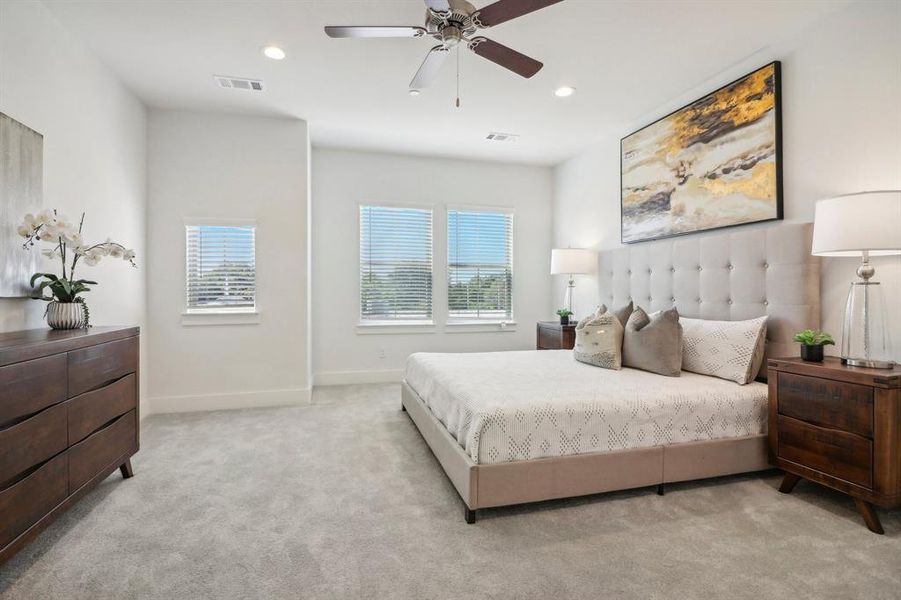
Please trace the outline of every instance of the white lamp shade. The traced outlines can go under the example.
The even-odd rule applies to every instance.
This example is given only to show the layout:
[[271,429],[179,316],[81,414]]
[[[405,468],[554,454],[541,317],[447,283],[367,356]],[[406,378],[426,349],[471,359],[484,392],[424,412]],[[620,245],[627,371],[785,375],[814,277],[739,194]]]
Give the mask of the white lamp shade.
[[864,250],[875,256],[882,255],[901,254],[901,190],[868,192],[842,196],[818,201],[815,208],[815,219],[812,248],[812,254],[820,256],[860,256]]
[[595,272],[597,260],[597,253],[591,250],[567,248],[569,249],[552,249],[551,260],[551,275],[564,274],[590,274]]

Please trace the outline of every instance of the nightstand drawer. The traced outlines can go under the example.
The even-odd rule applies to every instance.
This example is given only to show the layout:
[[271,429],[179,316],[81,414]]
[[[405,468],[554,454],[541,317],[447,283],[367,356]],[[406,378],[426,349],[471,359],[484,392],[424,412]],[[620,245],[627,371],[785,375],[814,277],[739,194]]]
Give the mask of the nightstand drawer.
[[873,392],[871,387],[821,378],[810,377],[788,373],[778,373],[779,396],[778,409],[780,414],[813,424],[845,431],[872,438],[873,432]]
[[778,418],[778,453],[779,457],[816,470],[828,475],[872,489],[872,461],[873,445],[870,440],[857,435],[838,430],[821,427],[781,415]]
[[539,326],[538,331],[538,336],[537,345],[539,349],[559,349],[561,346],[561,332],[558,328],[557,330]]

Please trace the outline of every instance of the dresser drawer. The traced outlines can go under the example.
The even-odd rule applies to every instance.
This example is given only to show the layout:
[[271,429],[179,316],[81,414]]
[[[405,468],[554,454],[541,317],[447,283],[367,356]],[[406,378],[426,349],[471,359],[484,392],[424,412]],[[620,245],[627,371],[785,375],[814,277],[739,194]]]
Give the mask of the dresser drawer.
[[69,489],[71,494],[90,480],[102,470],[124,455],[137,451],[136,426],[136,411],[132,410],[120,417],[112,423],[69,449]]
[[778,418],[778,456],[793,462],[821,472],[868,488],[872,488],[872,457],[873,445],[872,441],[857,435],[833,429],[824,428],[781,415]]
[[67,449],[67,416],[65,404],[57,404],[21,422],[0,431],[0,487],[32,467]]
[[781,414],[814,424],[846,431],[871,438],[873,434],[873,392],[871,387],[836,381],[787,373],[778,373],[778,409]]
[[5,489],[0,490],[0,529],[0,548],[4,547],[64,500],[68,494],[68,456],[64,453],[44,464],[26,477]]
[[43,358],[0,367],[0,428],[22,418],[31,415],[66,398],[67,360],[66,353]]
[[138,357],[138,337],[133,337],[122,340],[97,345],[74,351],[68,353],[68,396],[72,397],[108,384],[126,375],[137,371]]
[[136,374],[130,374],[102,388],[83,394],[72,399],[68,403],[68,435],[69,445],[74,444],[82,440],[111,420],[137,407]]

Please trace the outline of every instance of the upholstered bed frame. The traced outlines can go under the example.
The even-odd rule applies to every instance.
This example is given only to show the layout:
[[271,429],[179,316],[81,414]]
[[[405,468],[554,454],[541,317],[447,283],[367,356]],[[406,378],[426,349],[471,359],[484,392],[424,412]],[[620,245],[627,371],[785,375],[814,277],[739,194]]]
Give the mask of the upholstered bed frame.
[[[810,255],[812,227],[808,224],[784,225],[662,241],[600,252],[598,276],[601,302],[617,307],[632,300],[650,312],[675,306],[681,315],[705,319],[738,320],[768,315],[767,356],[772,357],[794,354],[793,332],[819,324],[819,261]],[[478,509],[657,485],[657,492],[663,494],[663,484],[768,469],[766,435],[698,442],[495,464],[476,464],[432,413],[416,392],[404,381],[402,392],[403,405],[463,500],[467,522],[473,523]]]

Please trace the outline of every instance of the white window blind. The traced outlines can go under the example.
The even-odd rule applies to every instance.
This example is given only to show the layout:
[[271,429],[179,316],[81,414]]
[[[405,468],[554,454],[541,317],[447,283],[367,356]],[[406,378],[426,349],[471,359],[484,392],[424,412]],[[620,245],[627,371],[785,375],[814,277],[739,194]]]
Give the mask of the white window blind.
[[512,247],[513,215],[510,211],[468,210],[448,209],[448,297],[449,319],[454,320],[512,320]]
[[187,225],[186,229],[187,285],[187,307],[189,311],[240,311],[253,310],[256,304],[255,251],[255,226]]
[[428,209],[360,205],[360,300],[362,321],[430,321],[432,317],[432,212]]

